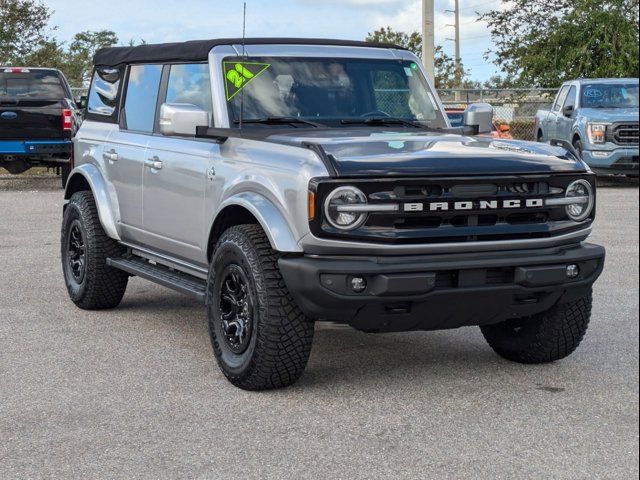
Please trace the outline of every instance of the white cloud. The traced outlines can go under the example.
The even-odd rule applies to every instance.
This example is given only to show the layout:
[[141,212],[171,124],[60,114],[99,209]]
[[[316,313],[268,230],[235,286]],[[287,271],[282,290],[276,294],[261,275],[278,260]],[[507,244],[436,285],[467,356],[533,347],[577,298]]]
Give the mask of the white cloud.
[[[323,0],[322,3],[326,5],[327,4],[332,4],[354,6],[362,6],[385,5],[396,5],[400,4],[405,3],[405,0]],[[295,0],[301,3],[318,5],[318,0]]]
[[[47,0],[47,5],[56,11],[51,23],[60,27],[54,34],[61,40],[67,41],[79,30],[113,29],[124,45],[131,39],[138,40],[143,39],[150,43],[168,42],[207,38],[238,37],[242,35],[242,0],[182,0],[177,7],[175,3],[152,0],[109,0],[109,10],[88,8],[83,0]],[[286,2],[279,0],[247,0],[247,36],[306,37],[364,39],[368,33],[387,24],[397,30],[410,31],[421,30],[421,0],[290,0]],[[474,5],[483,4],[484,11],[500,6],[498,1],[487,4],[486,0],[469,0],[462,2],[461,29],[463,62],[469,66],[479,66],[478,75],[486,79],[493,71],[493,66],[483,68],[482,52],[491,44],[485,25],[475,23]],[[453,23],[453,15],[443,11],[453,8],[453,0],[436,0],[436,16],[435,20],[436,42],[443,45],[448,53],[453,53],[453,43],[444,40],[454,35],[453,28],[444,27],[448,23]]]

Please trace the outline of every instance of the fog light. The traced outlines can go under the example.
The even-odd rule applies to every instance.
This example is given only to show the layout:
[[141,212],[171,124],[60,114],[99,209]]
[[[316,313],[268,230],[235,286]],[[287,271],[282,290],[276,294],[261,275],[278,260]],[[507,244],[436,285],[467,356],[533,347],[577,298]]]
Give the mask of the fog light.
[[359,293],[363,292],[366,289],[367,283],[365,279],[361,277],[355,277],[351,278],[351,287],[354,292]]
[[566,273],[567,277],[573,279],[579,276],[580,270],[577,264],[571,264],[566,266]]

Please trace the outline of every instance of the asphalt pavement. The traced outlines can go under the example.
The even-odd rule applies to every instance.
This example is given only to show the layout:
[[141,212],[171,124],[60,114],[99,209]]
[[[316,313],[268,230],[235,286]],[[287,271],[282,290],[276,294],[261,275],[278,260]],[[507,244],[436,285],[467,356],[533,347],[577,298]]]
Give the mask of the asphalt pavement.
[[0,182],[0,478],[145,478],[260,479],[487,478],[638,478],[638,184],[599,189],[598,217],[591,241],[607,246],[608,255],[605,271],[596,286],[592,322],[582,346],[569,358],[550,365],[530,366],[509,363],[493,353],[476,327],[448,331],[374,335],[328,324],[318,324],[312,354],[305,374],[293,388],[252,394],[231,386],[217,368],[207,334],[205,311],[196,301],[134,277],[119,308],[95,313],[77,309],[66,296],[59,259],[59,234],[63,197],[56,177],[1,177]]

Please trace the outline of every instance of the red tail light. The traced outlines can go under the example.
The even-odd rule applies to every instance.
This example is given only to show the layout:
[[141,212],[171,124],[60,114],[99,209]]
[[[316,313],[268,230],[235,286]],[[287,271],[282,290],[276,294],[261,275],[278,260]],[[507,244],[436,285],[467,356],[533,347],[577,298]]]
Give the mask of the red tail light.
[[62,126],[63,130],[67,131],[72,129],[73,124],[73,120],[72,113],[71,109],[63,109],[62,114]]

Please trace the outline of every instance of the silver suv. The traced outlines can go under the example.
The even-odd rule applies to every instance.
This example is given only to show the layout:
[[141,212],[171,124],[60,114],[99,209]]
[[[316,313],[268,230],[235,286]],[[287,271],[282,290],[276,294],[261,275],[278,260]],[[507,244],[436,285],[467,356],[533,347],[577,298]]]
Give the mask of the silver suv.
[[72,301],[82,309],[113,308],[119,304],[132,274],[188,294],[206,304],[213,350],[223,372],[232,383],[247,390],[288,386],[302,374],[310,352],[315,320],[338,321],[368,332],[446,329],[471,325],[479,326],[492,348],[506,359],[527,363],[549,362],[571,354],[584,335],[591,311],[591,287],[603,269],[604,248],[586,243],[595,214],[595,180],[587,166],[566,149],[551,145],[499,140],[473,135],[491,130],[492,112],[488,105],[471,105],[465,113],[465,126],[452,128],[416,56],[398,46],[345,41],[282,39],[227,39],[104,49],[96,54],[85,120],[75,139],[75,165],[66,186],[61,245],[64,278]]

